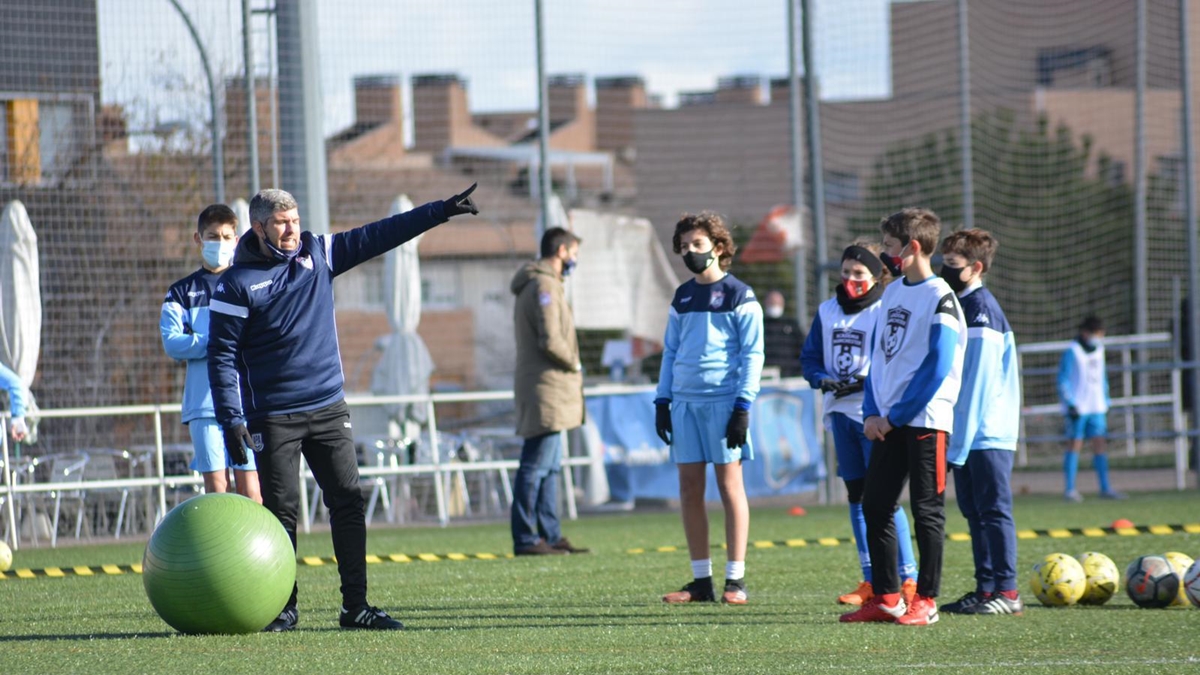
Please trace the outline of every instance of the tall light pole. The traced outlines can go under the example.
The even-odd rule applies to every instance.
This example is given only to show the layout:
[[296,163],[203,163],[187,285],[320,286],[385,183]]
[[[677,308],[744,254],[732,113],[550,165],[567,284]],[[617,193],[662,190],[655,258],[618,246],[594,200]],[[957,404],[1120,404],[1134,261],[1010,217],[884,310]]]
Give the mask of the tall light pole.
[[198,50],[206,77],[209,90],[210,113],[212,121],[210,126],[213,158],[214,186],[217,203],[225,203],[224,168],[224,162],[215,84],[207,53],[189,16],[180,5],[177,0],[168,0],[180,15],[184,22],[192,39]]

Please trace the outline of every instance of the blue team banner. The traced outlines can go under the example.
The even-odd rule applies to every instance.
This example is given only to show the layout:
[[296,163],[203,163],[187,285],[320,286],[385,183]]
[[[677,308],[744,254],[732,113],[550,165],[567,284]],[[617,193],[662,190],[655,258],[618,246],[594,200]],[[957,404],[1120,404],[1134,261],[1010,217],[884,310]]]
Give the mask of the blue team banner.
[[[763,388],[752,407],[750,431],[755,458],[743,464],[744,482],[749,498],[791,494],[815,490],[826,475],[823,457],[823,436],[817,413],[817,393],[810,389]],[[677,469],[670,459],[669,449],[655,434],[654,391],[627,394],[592,396],[587,399],[588,424],[595,426],[602,446],[611,497],[615,501],[628,501],[638,498],[677,499],[679,494]],[[710,469],[706,496],[710,501],[719,499],[714,474]]]

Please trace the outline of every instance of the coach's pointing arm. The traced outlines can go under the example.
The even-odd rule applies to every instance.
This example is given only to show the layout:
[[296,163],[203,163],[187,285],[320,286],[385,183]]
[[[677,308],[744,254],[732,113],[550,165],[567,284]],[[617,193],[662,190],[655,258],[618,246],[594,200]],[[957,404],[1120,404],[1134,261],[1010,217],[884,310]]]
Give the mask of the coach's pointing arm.
[[446,200],[430,202],[406,212],[347,231],[321,237],[326,244],[328,261],[334,277],[359,264],[393,249],[457,215],[470,214],[474,215],[480,213],[471,196],[478,184],[474,184],[465,191]]

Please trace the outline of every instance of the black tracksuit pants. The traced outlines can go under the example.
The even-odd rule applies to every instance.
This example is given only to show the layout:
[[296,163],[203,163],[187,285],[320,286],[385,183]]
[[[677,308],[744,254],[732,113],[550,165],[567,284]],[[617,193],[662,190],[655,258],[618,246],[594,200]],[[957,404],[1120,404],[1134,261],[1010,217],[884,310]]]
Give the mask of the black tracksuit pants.
[[[914,519],[914,531],[919,554],[918,595],[935,598],[939,591],[943,558],[945,515],[946,448],[948,437],[946,431],[905,426],[893,429],[883,441],[874,441],[866,476],[862,505],[866,524],[869,553],[872,561],[895,561],[898,545],[893,515],[906,482],[910,482],[910,509]],[[875,564],[872,568],[874,593],[879,594],[900,592],[900,581],[895,564]]]
[[[324,504],[329,510],[333,545],[338,564],[344,606],[349,610],[365,605],[367,587],[365,506],[360,484],[357,457],[351,431],[349,411],[343,400],[323,408],[300,413],[272,416],[247,422],[257,446],[261,433],[261,443],[256,458],[264,505],[281,521],[295,548],[300,486],[299,476],[300,456],[304,456],[322,492]],[[295,609],[297,600],[297,590],[295,586],[286,607]]]

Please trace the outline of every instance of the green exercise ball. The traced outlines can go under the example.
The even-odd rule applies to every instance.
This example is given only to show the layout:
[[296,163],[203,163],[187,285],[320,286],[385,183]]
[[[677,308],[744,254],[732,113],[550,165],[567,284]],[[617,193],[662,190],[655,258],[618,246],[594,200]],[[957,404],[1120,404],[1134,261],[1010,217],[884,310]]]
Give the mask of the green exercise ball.
[[143,583],[150,602],[164,622],[181,632],[191,634],[241,634],[261,631],[282,611],[294,587],[296,570],[295,554],[287,532],[271,511],[251,500],[235,493],[205,494],[188,500],[171,510],[153,532],[143,556]]

